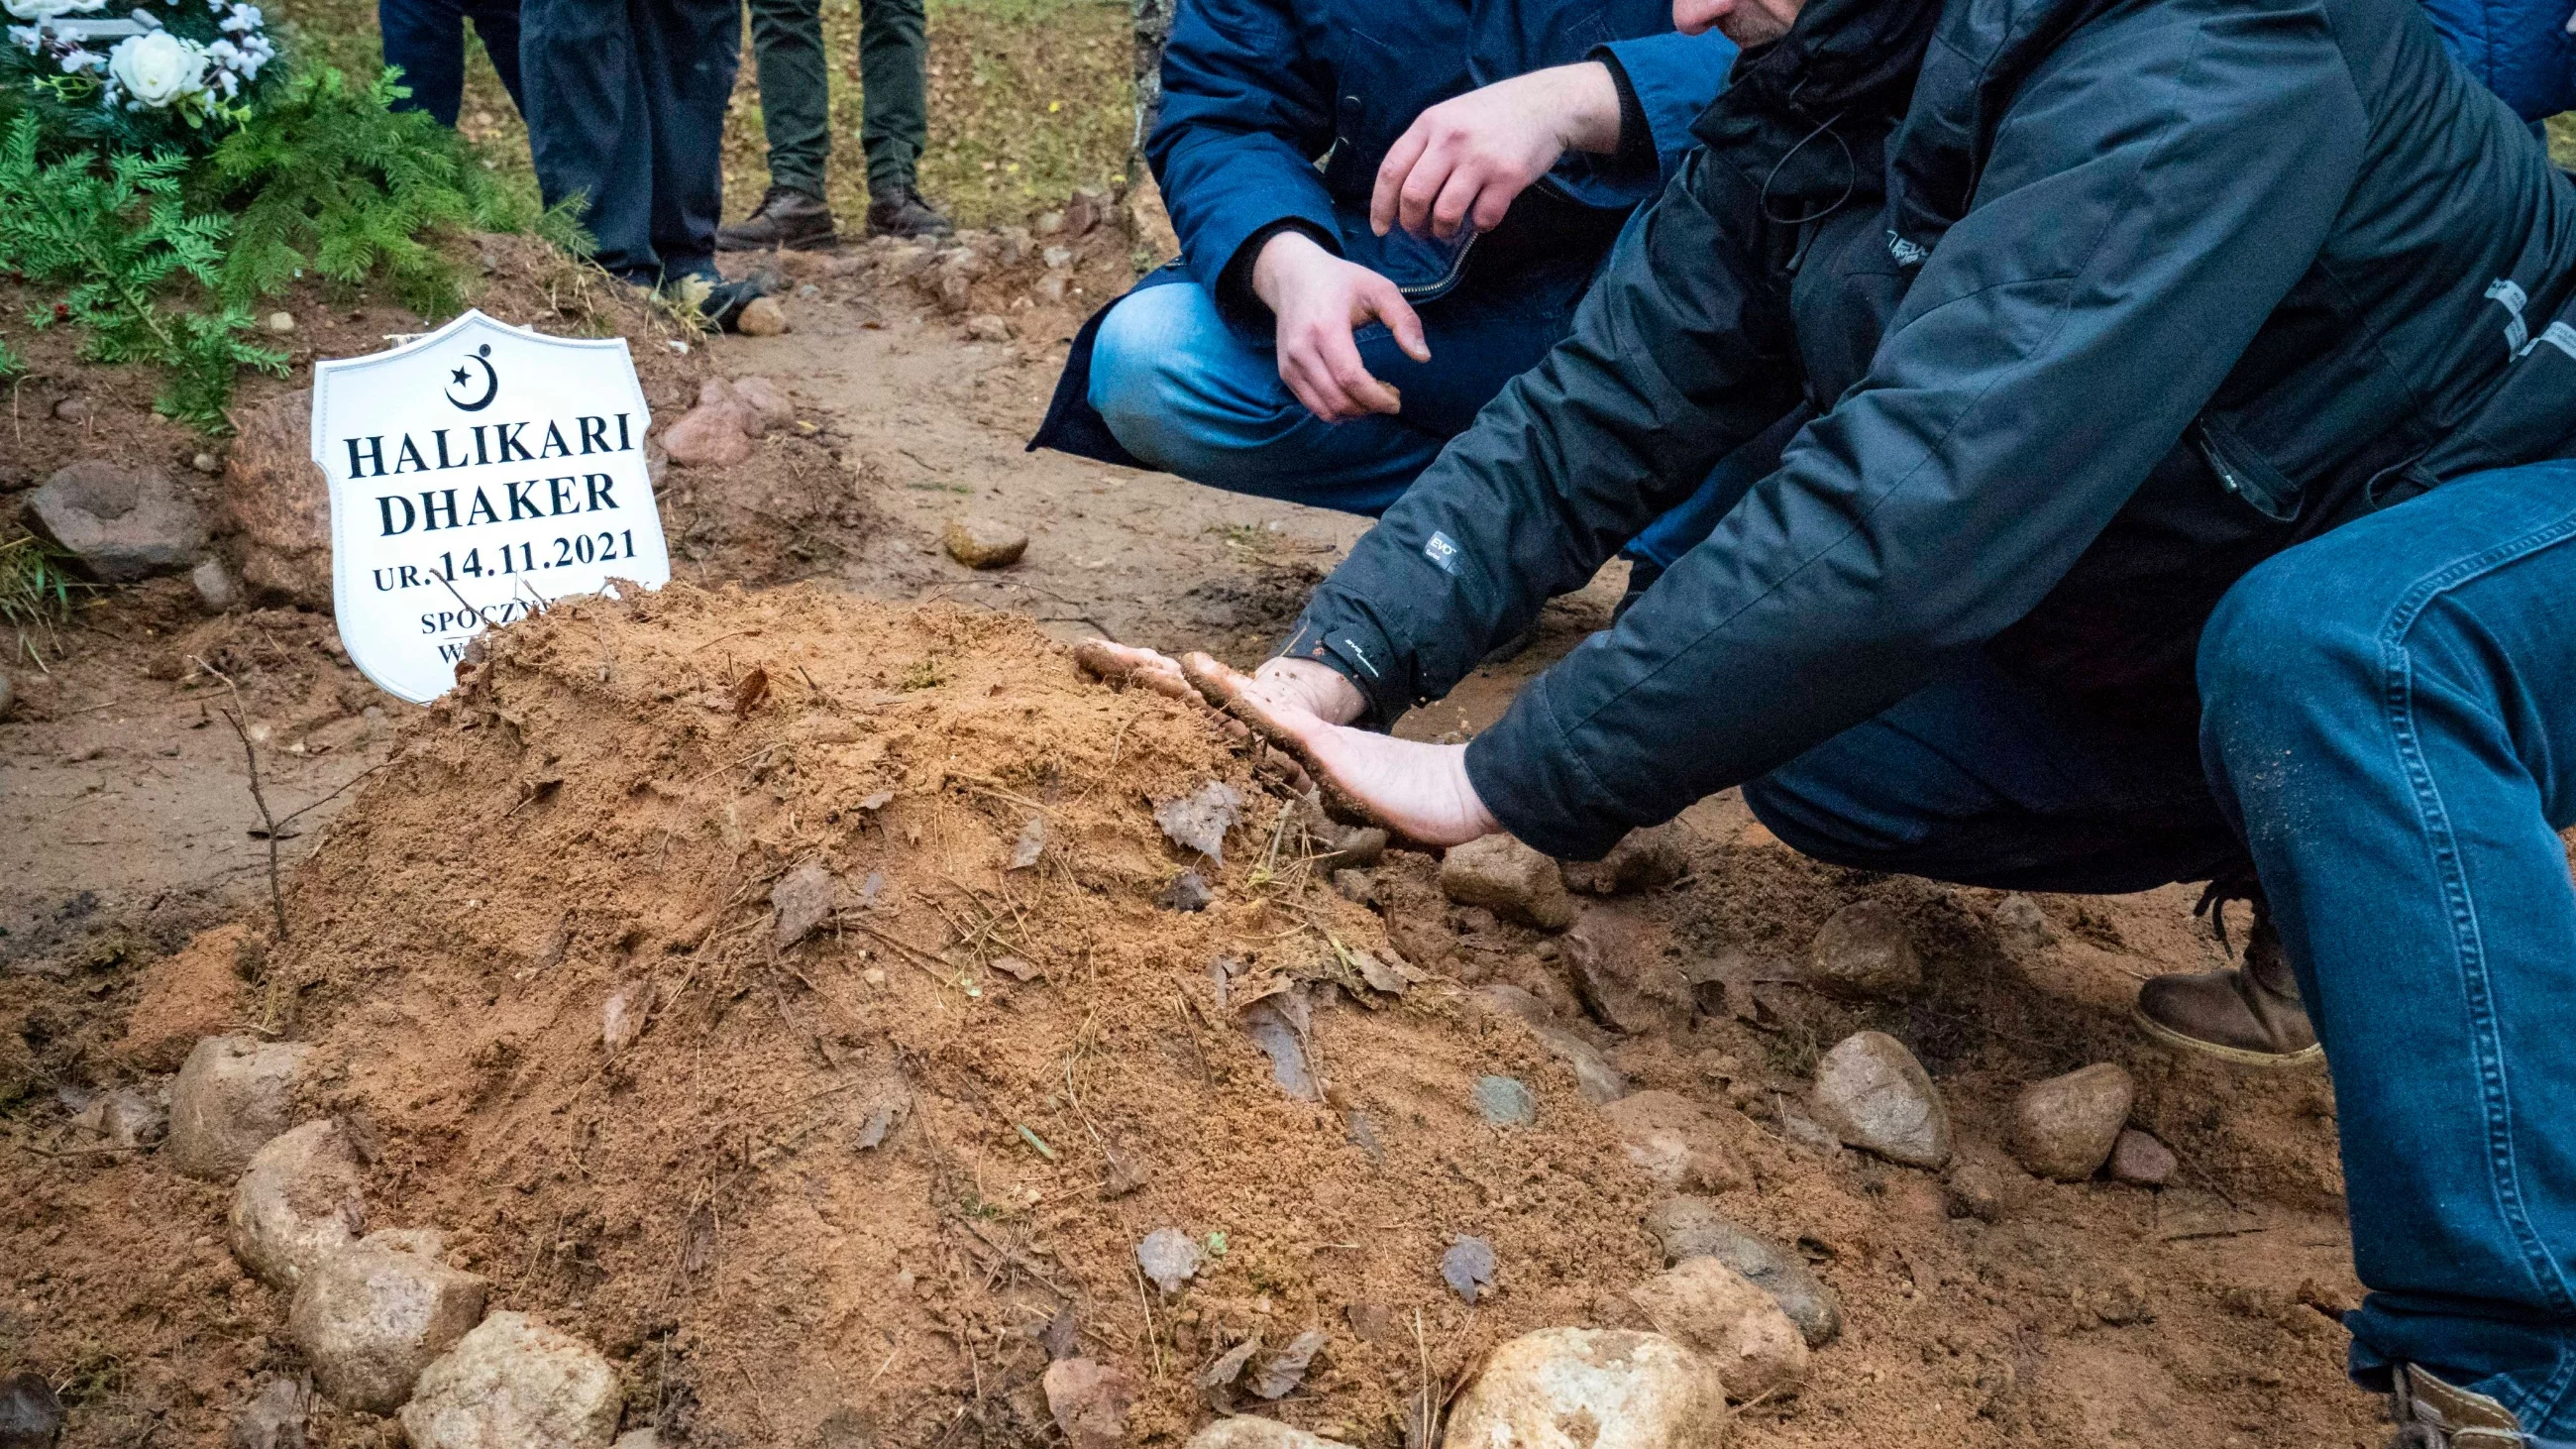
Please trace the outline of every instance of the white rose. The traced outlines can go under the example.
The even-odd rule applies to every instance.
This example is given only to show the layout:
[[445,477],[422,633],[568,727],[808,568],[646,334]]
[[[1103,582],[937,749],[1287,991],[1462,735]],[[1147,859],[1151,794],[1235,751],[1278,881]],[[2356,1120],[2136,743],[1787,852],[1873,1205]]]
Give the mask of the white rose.
[[146,105],[161,108],[203,89],[207,58],[200,46],[158,30],[125,39],[116,45],[109,58],[109,73],[129,96]]
[[17,19],[29,21],[48,21],[69,13],[91,11],[101,8],[106,0],[0,0],[0,6]]

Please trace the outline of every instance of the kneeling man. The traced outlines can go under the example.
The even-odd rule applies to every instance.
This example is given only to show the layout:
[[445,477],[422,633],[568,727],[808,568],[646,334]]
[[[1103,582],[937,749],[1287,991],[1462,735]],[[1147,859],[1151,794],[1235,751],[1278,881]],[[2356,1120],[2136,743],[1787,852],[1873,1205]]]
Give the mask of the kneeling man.
[[[2164,1036],[2261,1056],[2295,1055],[2282,1010],[2320,1038],[2335,1079],[2357,1269],[2372,1293],[2349,1319],[2356,1377],[2394,1393],[2412,1445],[2553,1445],[2576,1433],[2576,1045],[2576,894],[2556,831],[2576,820],[2576,464],[2576,385],[2576,194],[2522,121],[2459,68],[2409,0],[1675,0],[1686,26],[1725,23],[1748,56],[1697,130],[1704,143],[1582,304],[1569,339],[1503,392],[1321,586],[1281,656],[1247,679],[1193,655],[1192,681],[1304,757],[1334,799],[1432,845],[1505,829],[1552,855],[1586,857],[1731,785],[1783,841],[1828,861],[1998,888],[2110,892],[2251,874],[2290,968],[2263,997],[2220,978],[2145,1001]],[[1805,406],[1818,413],[1626,617],[1534,680],[1497,724],[1463,747],[1413,744],[1371,731],[1452,688],[1487,650],[1700,483],[1713,462]]]

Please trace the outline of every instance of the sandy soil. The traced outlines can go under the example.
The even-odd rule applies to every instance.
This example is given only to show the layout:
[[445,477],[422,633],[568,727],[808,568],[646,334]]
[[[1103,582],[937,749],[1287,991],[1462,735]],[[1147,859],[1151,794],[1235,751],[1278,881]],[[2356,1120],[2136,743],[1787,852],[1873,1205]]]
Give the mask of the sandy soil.
[[[2222,960],[2180,888],[2112,901],[2041,900],[2054,939],[2019,944],[1997,924],[1995,895],[1815,867],[1774,843],[1730,795],[1695,806],[1692,874],[1626,910],[1674,953],[1738,952],[1783,979],[1826,914],[1859,898],[1896,907],[1923,946],[1929,984],[1913,999],[1853,1006],[1767,980],[1750,1007],[1626,1037],[1584,1024],[1548,937],[1444,902],[1419,858],[1379,869],[1379,904],[1396,948],[1443,984],[1393,1014],[1335,1007],[1324,1030],[1355,1089],[1408,1125],[1372,1172],[1332,1113],[1280,1101],[1233,1036],[1189,1024],[1198,936],[1107,979],[996,992],[1022,1046],[965,1051],[901,970],[903,1005],[871,1000],[854,942],[787,976],[757,951],[737,962],[757,1010],[727,1013],[691,984],[634,1069],[600,1070],[596,999],[634,978],[635,941],[603,932],[572,975],[511,979],[544,951],[542,878],[514,886],[507,939],[424,932],[420,882],[367,874],[372,852],[428,838],[411,794],[439,788],[496,815],[506,763],[364,685],[319,616],[277,609],[205,621],[181,582],[100,602],[21,683],[21,713],[0,731],[0,1023],[27,1044],[31,1091],[0,1117],[0,1369],[25,1362],[67,1388],[74,1444],[209,1444],[264,1375],[296,1370],[274,1296],[243,1278],[220,1246],[224,1195],[135,1158],[79,1156],[66,1118],[91,1092],[141,1075],[121,1049],[145,984],[193,929],[266,912],[268,842],[256,839],[228,686],[177,657],[213,657],[236,682],[277,812],[314,803],[281,858],[324,857],[287,890],[320,924],[229,1004],[238,1018],[321,1040],[348,1067],[317,1108],[364,1112],[396,1147],[374,1189],[389,1221],[446,1221],[500,1296],[595,1338],[629,1379],[629,1418],[688,1444],[835,1444],[857,1411],[886,1445],[1047,1442],[1030,1408],[1030,1320],[1064,1306],[1149,1388],[1139,1441],[1176,1445],[1194,1412],[1187,1374],[1273,1313],[1341,1333],[1313,1394],[1277,1412],[1388,1446],[1406,1358],[1346,1335],[1356,1299],[1432,1314],[1445,1373],[1506,1326],[1622,1317],[1617,1295],[1652,1266],[1643,1187],[1592,1161],[1604,1137],[1547,1063],[1459,1002],[1458,992],[1507,981],[1555,1002],[1640,1085],[1683,1092],[1723,1113],[1748,1179],[1720,1200],[1747,1225],[1798,1245],[1843,1297],[1850,1324],[1798,1393],[1744,1411],[1739,1443],[2374,1445],[2376,1405],[2342,1384],[2336,1307],[2354,1298],[2323,1074],[2232,1075],[2149,1049],[2123,1016],[2138,978]],[[666,421],[708,369],[786,383],[808,428],[775,432],[754,465],[715,475],[675,467],[662,489],[678,576],[700,586],[787,584],[1020,615],[1058,642],[1093,634],[1256,659],[1361,524],[1022,448],[1083,309],[1122,284],[1125,242],[1086,254],[1065,305],[1021,306],[1036,262],[979,277],[969,313],[947,316],[883,268],[791,277],[793,333],[699,347],[653,391]],[[1796,1144],[1784,1114],[1821,1048],[1862,1025],[1895,1031],[1923,1056],[1985,1159],[2019,1085],[2096,1060],[2124,1062],[2141,1083],[2136,1119],[2177,1148],[2184,1170],[2164,1191],[2022,1180],[1990,1223],[1934,1176]],[[1130,1074],[1103,1079],[1121,1123],[1187,1164],[1144,1202],[1252,1243],[1187,1324],[1147,1319],[1119,1260],[1147,1210],[1103,1197],[1096,1155],[1041,1162],[1018,1148],[992,1102],[1038,1110],[1088,1016],[1165,975],[1182,993],[1133,1039]],[[842,1148],[757,1155],[790,1104],[874,1043],[930,1064],[921,1137],[890,1145],[890,1168]],[[1517,684],[1606,619],[1618,570],[1551,608],[1538,645],[1406,723],[1420,737],[1469,732],[1494,718]],[[653,808],[741,860],[786,861],[794,841],[686,785],[700,772],[656,743],[625,764],[660,783]],[[1522,1275],[1498,1310],[1463,1313],[1420,1257],[1439,1232],[1482,1223],[1522,1251]],[[1530,1072],[1550,1106],[1544,1148],[1456,1120],[1451,1087],[1474,1069]],[[749,726],[631,700],[627,715],[557,711],[546,726],[598,754],[622,720],[649,744]],[[1025,562],[977,575],[938,550],[938,526],[967,511],[1026,528]],[[814,644],[818,678],[862,645],[920,652],[901,627],[799,603],[781,630],[848,630]],[[1095,942],[1153,933],[1145,880],[1129,869],[1063,920]],[[1240,1168],[1151,1109],[1157,1092],[1248,1134],[1279,1160]],[[934,1208],[960,1169],[1006,1211],[982,1247]],[[749,865],[689,882],[731,932],[762,914]],[[766,1025],[806,996],[865,1025],[812,1049]],[[1054,710],[1075,698],[1061,659],[1023,628],[1007,653]],[[690,1049],[749,1043],[748,1098],[716,1104]],[[816,1255],[880,1202],[872,1173],[909,1195],[905,1226]],[[0,484],[96,444],[93,436],[20,434]],[[1354,1218],[1395,1223],[1371,1255],[1344,1264],[1310,1251]],[[566,870],[608,871],[627,856],[549,824]],[[741,1239],[691,1247],[717,1183]],[[390,1443],[383,1422],[325,1415],[328,1443]],[[600,1156],[567,1181],[529,1159],[545,1143]],[[967,342],[962,317],[990,312],[1017,328],[1011,342]],[[1235,770],[1223,748],[1172,735],[1172,759]],[[969,817],[935,788],[917,818],[953,835]],[[652,1140],[617,1135],[638,1109],[679,1127]],[[862,769],[818,766],[817,788],[858,792]],[[901,852],[834,868],[930,871]],[[1599,1236],[1597,1262],[1557,1245],[1566,1232]],[[898,927],[927,943],[941,927],[925,914]]]

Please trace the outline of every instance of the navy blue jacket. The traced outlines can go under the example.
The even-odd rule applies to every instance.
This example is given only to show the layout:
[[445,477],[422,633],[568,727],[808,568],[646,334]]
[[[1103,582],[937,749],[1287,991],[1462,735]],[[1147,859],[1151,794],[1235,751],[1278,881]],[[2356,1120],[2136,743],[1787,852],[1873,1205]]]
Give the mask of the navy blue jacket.
[[[1605,51],[1616,60],[1637,97],[1663,172],[1694,143],[1688,128],[1721,88],[1736,49],[1721,36],[1684,37],[1672,31],[1667,0],[1181,0],[1165,54],[1161,119],[1145,146],[1192,278],[1212,292],[1247,240],[1282,221],[1297,220],[1417,296],[1433,294],[1453,277],[1458,247],[1394,232],[1380,240],[1367,227],[1367,205],[1384,155],[1424,109],[1482,86]],[[1593,207],[1622,212],[1655,194],[1665,176],[1640,168],[1627,174],[1580,153],[1568,155],[1541,184]]]
[[2091,707],[2190,726],[2196,637],[2220,594],[2260,559],[2377,507],[2483,468],[2576,454],[2576,191],[2518,116],[2453,61],[2414,0],[1811,0],[1787,39],[1746,57],[1697,130],[1704,141],[1585,298],[1568,338],[1484,409],[1316,592],[1287,650],[1343,670],[1383,721],[1447,689],[1746,442],[1803,406],[1817,414],[1696,547],[1622,618],[1532,682],[1465,757],[1479,796],[1512,833],[1554,855],[1597,856],[1627,831],[1774,768],[1976,655]]
[[[1624,137],[1622,158],[1570,154],[1532,188],[1616,220],[1658,191],[1696,141],[1689,128],[1723,87],[1737,47],[1720,35],[1684,36],[1672,31],[1669,0],[1180,0],[1164,57],[1161,117],[1145,148],[1181,246],[1179,259],[1140,282],[1140,288],[1190,279],[1208,290],[1237,330],[1266,341],[1269,316],[1223,283],[1247,242],[1284,223],[1299,225],[1328,247],[1387,276],[1417,305],[1457,290],[1514,288],[1522,278],[1510,267],[1474,264],[1472,236],[1446,243],[1396,230],[1379,239],[1367,224],[1370,195],[1386,153],[1423,110],[1444,100],[1531,71],[1598,57],[1613,61],[1648,135]],[[1078,334],[1048,416],[1032,443],[1134,466],[1087,404],[1089,349],[1105,307]],[[1565,228],[1564,247],[1587,269],[1605,252],[1615,225]],[[1524,240],[1514,253],[1522,269],[1566,260]],[[1636,162],[1650,148],[1655,164]]]
[[2576,108],[2576,38],[2565,30],[2571,11],[2570,0],[2422,0],[2438,32],[2472,76],[2495,91],[2528,121]]

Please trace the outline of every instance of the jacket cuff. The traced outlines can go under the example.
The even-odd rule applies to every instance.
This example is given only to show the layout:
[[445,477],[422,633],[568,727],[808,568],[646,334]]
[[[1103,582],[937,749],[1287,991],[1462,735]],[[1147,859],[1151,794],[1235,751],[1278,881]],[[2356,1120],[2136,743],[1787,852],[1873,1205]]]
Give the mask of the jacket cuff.
[[1252,271],[1263,247],[1281,232],[1293,230],[1303,232],[1336,257],[1344,253],[1338,235],[1298,215],[1274,220],[1254,230],[1236,247],[1210,292],[1222,315],[1237,325],[1265,325],[1271,315],[1252,288]]
[[1543,853],[1562,859],[1597,860],[1607,854],[1633,827],[1654,822],[1632,819],[1589,769],[1576,742],[1558,726],[1548,703],[1545,675],[1531,683],[1497,723],[1472,739],[1466,747],[1465,764],[1469,779],[1486,810],[1514,836]]
[[1620,116],[1618,140],[1612,163],[1621,172],[1640,172],[1656,166],[1657,158],[1651,126],[1635,87],[1617,53],[1605,46],[1597,50],[1592,57],[1602,63],[1612,79],[1617,94]]
[[1274,657],[1303,659],[1324,665],[1349,678],[1364,700],[1363,714],[1352,724],[1381,732],[1387,729],[1416,703],[1404,685],[1393,678],[1386,666],[1394,659],[1394,647],[1382,631],[1362,614],[1330,607],[1320,596],[1310,606],[1286,641],[1274,653]]
[[[1682,156],[1698,143],[1689,128],[1723,90],[1739,48],[1714,30],[1695,37],[1673,32],[1604,44],[1592,56],[1615,61],[1614,74],[1623,77],[1635,95],[1651,148],[1662,174],[1668,178]],[[1622,151],[1629,146],[1623,109]]]

